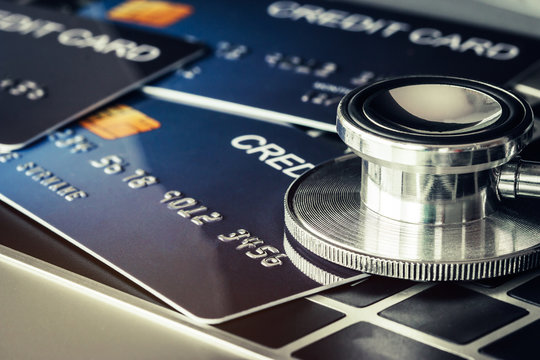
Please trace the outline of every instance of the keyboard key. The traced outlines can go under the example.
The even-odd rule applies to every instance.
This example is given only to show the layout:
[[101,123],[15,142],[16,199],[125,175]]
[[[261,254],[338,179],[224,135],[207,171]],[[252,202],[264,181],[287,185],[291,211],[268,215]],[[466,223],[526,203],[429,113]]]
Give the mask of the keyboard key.
[[344,314],[334,310],[305,299],[299,299],[240,318],[215,326],[221,329],[264,345],[274,348],[280,347],[312,332],[345,316]]
[[415,284],[415,282],[377,276],[371,276],[364,281],[351,285],[347,285],[326,291],[322,295],[355,307],[365,307],[397,293]]
[[460,344],[465,344],[499,328],[527,314],[526,310],[503,302],[454,284],[438,284],[381,312],[381,316],[432,335]]
[[540,275],[531,280],[519,286],[508,292],[508,295],[521,300],[540,306]]
[[488,345],[480,350],[480,352],[497,358],[498,359],[523,359],[538,358],[538,343],[540,332],[540,320],[538,320]]
[[504,276],[485,279],[474,281],[473,284],[483,287],[488,288],[494,288],[504,284],[505,283],[515,278],[517,276],[515,275],[507,275],[509,276]]
[[448,360],[460,359],[462,358],[424,344],[390,331],[366,322],[359,322],[295,352],[292,356],[302,359],[331,359],[335,360],[344,359],[415,359]]

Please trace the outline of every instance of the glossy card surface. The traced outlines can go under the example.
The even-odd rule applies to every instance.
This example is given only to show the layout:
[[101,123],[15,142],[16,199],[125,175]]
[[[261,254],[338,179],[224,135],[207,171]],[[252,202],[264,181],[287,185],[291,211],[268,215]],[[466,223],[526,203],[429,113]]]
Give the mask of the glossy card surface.
[[[129,24],[164,34],[188,34],[208,44],[213,50],[213,55],[153,85],[175,92],[146,89],[149,93],[174,101],[196,103],[200,106],[233,112],[246,112],[245,108],[223,103],[215,103],[215,99],[256,108],[258,112],[249,109],[250,115],[259,118],[278,117],[282,120],[335,132],[335,115],[338,102],[344,94],[354,88],[383,77],[426,74],[451,75],[475,79],[503,86],[540,59],[538,40],[466,25],[362,6],[332,2],[304,1],[253,1],[185,0],[177,3],[172,1],[156,3],[188,7],[183,16],[156,23],[140,15],[152,11],[158,17],[160,9],[149,1],[126,1],[110,0],[91,6],[84,11],[84,15]],[[267,114],[267,110],[279,113]]]
[[0,53],[0,149],[7,150],[19,148],[60,126],[90,112],[148,81],[176,68],[203,53],[203,46],[175,38],[153,34],[119,25],[94,21],[37,8],[18,6],[0,1],[0,42],[2,49]]
[[289,126],[271,124],[147,98],[139,97],[108,108],[19,152],[5,153],[0,156],[0,195],[3,200],[66,238],[138,283],[183,313],[208,322],[218,322],[319,289],[319,285],[298,271],[283,252],[283,197],[288,186],[298,175],[320,162],[343,153],[344,148],[320,142]]

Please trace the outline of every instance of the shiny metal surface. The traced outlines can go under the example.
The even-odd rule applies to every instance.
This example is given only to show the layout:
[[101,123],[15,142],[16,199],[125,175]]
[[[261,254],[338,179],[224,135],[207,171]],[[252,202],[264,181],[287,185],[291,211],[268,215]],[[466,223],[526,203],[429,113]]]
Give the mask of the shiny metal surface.
[[402,170],[382,166],[363,159],[362,165],[360,193],[363,204],[375,212],[389,218],[411,223],[421,223],[438,225],[442,224],[459,223],[481,219],[495,211],[498,202],[496,190],[493,185],[493,172],[489,170],[462,174],[435,174],[409,173]]
[[[481,130],[492,124],[502,116],[502,108],[499,102],[487,94],[470,88],[460,86],[440,84],[417,84],[415,85],[403,86],[375,93],[367,99],[363,105],[364,112],[371,121],[383,127],[387,126],[391,129],[405,133],[434,134],[439,135],[458,134]],[[384,123],[379,120],[384,119]]]
[[519,159],[510,162],[501,167],[498,173],[498,179],[497,188],[501,197],[512,198],[524,197],[527,198],[540,198],[540,163]]
[[[345,96],[338,107],[337,130],[343,141],[359,156],[371,162],[412,173],[443,174],[454,174],[467,173],[491,169],[507,162],[521,151],[531,138],[533,131],[532,114],[528,106],[512,94],[504,90],[474,81],[444,77],[419,77],[386,80],[361,89],[357,89]],[[456,104],[461,108],[451,110]]]
[[[337,124],[338,134],[357,156],[345,156],[315,168],[296,180],[287,192],[285,199],[285,223],[291,239],[321,258],[354,270],[388,276],[422,281],[471,280],[511,274],[533,268],[540,264],[540,217],[533,212],[499,202],[504,197],[540,195],[540,165],[509,162],[530,140],[534,128],[531,107],[506,91],[474,81],[444,77],[418,77],[386,80],[352,92],[344,97],[338,108]],[[328,276],[315,265],[307,263],[291,251],[294,264],[313,277],[325,280]]]
[[333,274],[319,266],[307,260],[294,250],[286,236],[284,236],[283,246],[286,253],[289,258],[298,269],[304,274],[314,281],[322,285],[326,285],[338,282],[345,279],[337,275]]
[[507,275],[534,268],[540,264],[540,216],[531,209],[509,205],[499,207],[496,211],[480,220],[457,224],[436,225],[407,223],[379,215],[365,206],[361,198],[361,184],[356,180],[362,177],[362,160],[353,155],[348,155],[317,167],[297,179],[289,189],[285,199],[285,224],[293,238],[308,250],[323,258],[345,267],[360,271],[382,275],[421,281],[472,280]]
[[533,129],[532,113],[527,104],[503,90],[478,82],[447,77],[418,76],[386,80],[352,92],[343,99],[338,110],[337,128],[342,139],[358,155],[362,157],[361,196],[364,205],[378,214],[392,219],[412,223],[439,224],[463,223],[481,219],[494,212],[499,199],[496,188],[497,178],[492,169],[507,162],[529,142]]

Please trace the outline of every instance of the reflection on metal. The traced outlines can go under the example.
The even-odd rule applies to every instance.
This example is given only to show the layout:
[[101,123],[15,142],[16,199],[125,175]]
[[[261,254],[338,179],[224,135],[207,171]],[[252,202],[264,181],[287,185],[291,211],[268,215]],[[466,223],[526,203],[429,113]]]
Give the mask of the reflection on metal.
[[304,257],[294,250],[290,244],[286,236],[284,236],[284,240],[283,244],[285,252],[293,264],[304,274],[314,281],[322,285],[326,285],[345,280],[343,278],[328,271],[320,267],[309,261]]
[[285,222],[292,239],[314,254],[339,265],[359,271],[415,280],[470,280],[510,274],[530,269],[540,264],[540,218],[531,211],[516,207],[510,202],[501,203],[501,197],[536,196],[540,193],[540,167],[536,164],[510,161],[523,149],[532,135],[533,121],[530,107],[508,92],[485,84],[467,80],[443,77],[411,77],[384,81],[353,92],[343,98],[338,110],[338,134],[358,157],[349,155],[319,166],[296,180],[287,192],[285,202]]
[[391,118],[387,120],[395,130],[405,132],[416,132],[428,134],[460,134],[483,129],[492,124],[502,116],[502,107],[493,97],[473,89],[458,86],[439,84],[420,84],[399,87],[375,94],[368,99],[363,106],[366,114],[373,122],[385,117],[389,110],[392,109]]
[[285,224],[293,238],[308,250],[323,258],[345,267],[364,272],[423,281],[460,280],[471,280],[509,274],[530,269],[540,262],[540,214],[532,210],[523,211],[519,206],[500,206],[498,210],[480,220],[463,223],[439,225],[409,223],[388,218],[368,209],[361,201],[361,185],[356,179],[361,176],[361,160],[352,154],[322,165],[299,178],[287,192],[285,204]]
[[492,185],[492,172],[488,170],[470,173],[458,174],[416,174],[386,167],[364,160],[361,165],[363,170],[360,176],[362,202],[369,208],[376,212],[393,219],[414,223],[442,224],[447,223],[458,223],[480,219],[488,215],[494,211],[497,203],[496,192]]
[[499,196],[509,198],[527,197],[528,198],[540,198],[540,163],[536,162],[527,161],[519,159],[520,160],[512,161],[502,166],[498,172],[497,185]]

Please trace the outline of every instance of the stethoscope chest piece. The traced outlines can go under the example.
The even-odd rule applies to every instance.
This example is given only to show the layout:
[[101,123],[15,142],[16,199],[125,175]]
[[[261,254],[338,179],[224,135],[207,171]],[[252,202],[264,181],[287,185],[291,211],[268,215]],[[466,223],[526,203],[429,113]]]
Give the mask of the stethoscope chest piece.
[[420,281],[470,280],[507,275],[531,269],[540,264],[540,213],[526,207],[523,202],[502,199],[524,196],[535,197],[540,193],[540,171],[537,165],[517,162],[515,158],[531,139],[533,128],[533,117],[529,106],[508,91],[479,82],[459,78],[418,76],[387,80],[354,91],[345,96],[338,107],[337,124],[338,134],[354,153],[323,164],[302,175],[290,187],[285,196],[285,248],[294,264],[315,280],[324,283],[350,276],[351,270]]

